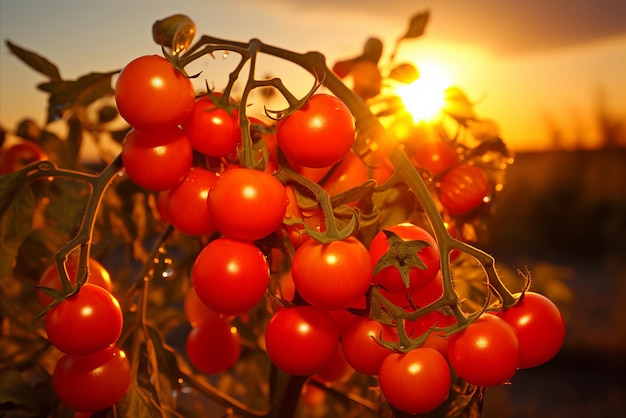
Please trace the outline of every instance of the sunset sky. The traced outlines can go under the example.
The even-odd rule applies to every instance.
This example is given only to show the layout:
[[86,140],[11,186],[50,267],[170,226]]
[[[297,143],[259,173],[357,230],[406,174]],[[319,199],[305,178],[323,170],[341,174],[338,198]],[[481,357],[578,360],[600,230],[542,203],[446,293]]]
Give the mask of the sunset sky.
[[401,43],[398,60],[414,62],[419,67],[439,68],[477,104],[478,116],[495,120],[499,124],[503,138],[516,150],[547,148],[553,145],[553,132],[560,131],[563,147],[593,147],[599,142],[593,113],[600,103],[615,117],[626,120],[626,5],[623,0],[527,0],[522,2],[441,0],[424,1],[406,0],[316,0],[130,0],[85,1],[81,0],[0,0],[0,124],[11,131],[20,118],[27,116],[44,123],[46,96],[34,87],[46,78],[31,70],[10,54],[5,44],[7,39],[23,47],[40,53],[58,65],[63,76],[71,79],[92,71],[108,71],[118,69],[137,56],[161,52],[151,39],[151,27],[154,21],[175,13],[187,13],[196,23],[198,32],[241,41],[258,38],[264,42],[301,52],[316,50],[325,54],[329,63],[358,55],[366,39],[374,35],[384,41],[388,55],[396,39],[404,33],[409,17],[419,11],[430,9],[431,18],[424,37]]

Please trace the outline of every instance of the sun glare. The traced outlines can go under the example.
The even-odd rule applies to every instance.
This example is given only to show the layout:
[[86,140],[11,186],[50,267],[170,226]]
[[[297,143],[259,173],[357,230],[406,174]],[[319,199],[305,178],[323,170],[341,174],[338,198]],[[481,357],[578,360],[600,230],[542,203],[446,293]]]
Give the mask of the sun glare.
[[397,87],[396,92],[400,97],[404,105],[413,117],[414,121],[426,121],[431,120],[437,116],[441,110],[444,104],[444,90],[452,85],[449,74],[442,67],[435,63],[429,62],[424,62],[417,65],[421,76],[416,81],[408,85]]

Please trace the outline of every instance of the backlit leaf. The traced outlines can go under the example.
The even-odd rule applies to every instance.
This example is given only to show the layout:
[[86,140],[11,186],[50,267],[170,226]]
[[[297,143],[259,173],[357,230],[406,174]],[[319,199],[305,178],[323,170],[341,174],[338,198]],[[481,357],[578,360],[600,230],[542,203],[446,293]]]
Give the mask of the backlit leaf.
[[14,54],[30,67],[40,73],[47,76],[52,80],[60,80],[61,78],[60,73],[57,66],[44,57],[41,56],[34,52],[22,48],[9,41],[5,41],[10,51]]

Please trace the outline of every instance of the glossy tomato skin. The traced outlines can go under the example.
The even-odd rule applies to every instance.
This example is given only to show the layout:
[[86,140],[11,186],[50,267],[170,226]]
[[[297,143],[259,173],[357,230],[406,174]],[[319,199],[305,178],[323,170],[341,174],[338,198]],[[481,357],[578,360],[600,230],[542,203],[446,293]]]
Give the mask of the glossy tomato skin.
[[379,379],[381,391],[391,405],[400,410],[410,414],[427,413],[433,410],[443,403],[448,398],[451,382],[451,375],[448,363],[438,351],[428,347],[419,347],[404,354],[393,353],[384,360],[380,369]]
[[239,357],[241,350],[240,338],[237,329],[226,319],[213,316],[208,318],[190,331],[186,341],[186,352],[191,363],[200,371],[207,374],[215,374],[225,371],[236,363]]
[[432,330],[433,327],[438,328],[444,328],[452,325],[456,322],[456,318],[451,315],[445,315],[438,311],[434,311],[424,315],[413,321],[405,321],[405,328],[410,338],[416,338],[431,330],[423,344],[422,346],[434,348],[447,359],[448,351],[448,338],[446,335],[447,331]]
[[439,189],[439,196],[441,203],[448,212],[453,215],[460,215],[471,211],[479,207],[489,195],[490,187],[486,173],[480,167],[470,164],[460,164],[449,171],[441,178]]
[[147,190],[159,192],[173,188],[185,178],[191,166],[193,153],[189,141],[182,130],[174,128],[149,132],[131,129],[123,140],[122,149],[122,160],[128,177],[139,186]]
[[167,198],[167,215],[171,224],[178,230],[186,234],[193,235],[207,235],[216,231],[216,227],[207,207],[207,198],[211,188],[218,179],[217,175],[211,171],[200,167],[191,167],[184,179],[177,185],[169,191]]
[[246,241],[254,241],[265,237],[275,231],[282,223],[287,208],[288,200],[285,188],[276,178],[266,172],[245,168],[233,168],[225,171],[212,187],[207,200],[209,212],[219,232],[230,237]]
[[190,325],[195,328],[207,320],[209,320],[215,317],[226,318],[226,316],[218,314],[206,306],[198,296],[195,288],[191,287],[185,296],[183,306],[183,312]]
[[137,57],[125,66],[117,79],[115,89],[115,99],[120,114],[132,127],[142,130],[152,130],[175,127],[183,123],[192,110],[195,102],[195,93],[191,81],[176,69],[172,65],[166,58],[155,55]]
[[353,237],[324,244],[314,240],[307,240],[297,249],[292,262],[292,276],[296,289],[302,298],[310,304],[321,309],[334,310],[348,308],[358,303],[363,297],[370,285],[373,268],[367,250],[360,241]]
[[269,280],[269,267],[265,256],[258,247],[251,243],[224,237],[214,240],[204,247],[195,260],[192,272],[193,285],[200,299],[211,309],[219,314],[234,315],[240,314],[255,306],[262,298],[265,293]]
[[31,141],[22,141],[9,147],[0,154],[0,174],[6,174],[14,172],[30,164],[48,159],[47,153],[37,144]]
[[394,328],[384,325],[377,321],[366,317],[357,316],[346,327],[342,334],[341,341],[344,355],[347,361],[356,371],[368,375],[378,375],[383,361],[394,352],[379,344],[379,339],[386,341],[398,341],[397,333]]
[[458,155],[455,149],[450,143],[439,141],[431,141],[433,140],[420,143],[412,160],[417,167],[428,169],[433,177],[437,177],[449,170],[458,163]]
[[334,96],[326,94],[315,94],[309,99],[308,103],[285,118],[278,121],[277,129],[277,139],[280,147],[288,159],[298,165],[309,167],[329,167],[340,161],[350,150],[354,141],[355,131],[355,125],[354,120],[348,108],[341,100]]
[[[427,265],[425,270],[416,267],[412,267],[409,272],[409,287],[407,288],[403,281],[399,270],[393,266],[389,266],[379,271],[373,278],[372,282],[391,292],[404,293],[417,291],[426,287],[434,280],[440,270],[440,259],[439,248],[437,243],[431,234],[419,226],[408,223],[403,223],[384,228],[396,234],[405,241],[419,240],[426,241],[429,245],[420,249],[417,253],[418,257]],[[389,248],[389,244],[388,239],[384,232],[380,231],[375,236],[370,245],[369,252],[374,267]]]
[[459,376],[467,382],[479,386],[495,386],[506,383],[517,372],[519,361],[519,344],[515,330],[503,320],[497,316],[489,313],[484,313],[464,330],[454,334],[449,338],[448,347],[448,359],[452,367]]
[[183,124],[183,129],[187,135],[194,150],[208,156],[223,157],[233,154],[241,142],[241,130],[236,115],[227,111],[228,110],[216,106],[210,96],[204,96],[196,100],[192,111]]
[[59,400],[68,407],[81,412],[95,412],[108,408],[120,401],[128,391],[131,381],[131,368],[125,353],[119,348],[112,346],[93,354],[76,357],[62,354],[55,367],[52,378],[53,388]]
[[[86,283],[96,284],[109,292],[113,291],[111,278],[107,270],[95,259],[89,257],[88,264],[88,275]],[[38,286],[61,290],[61,285],[59,272],[56,264],[52,264],[43,272],[38,282]],[[67,260],[65,266],[70,282],[75,285],[77,277],[78,261],[78,257],[72,257]],[[41,291],[37,291],[37,296],[39,301],[42,306],[46,306],[53,302],[52,298]]]
[[121,334],[123,322],[122,312],[117,299],[101,287],[87,283],[81,287],[80,291],[52,308],[45,315],[45,325],[48,338],[55,347],[64,353],[75,356],[88,355],[104,349],[115,343]]
[[280,369],[286,373],[294,375],[309,375],[317,372],[332,358],[338,347],[340,335],[336,324],[330,314],[325,311],[306,305],[302,305],[278,311],[270,320],[267,326],[265,338],[267,353],[271,361]]
[[[566,331],[564,320],[558,308],[549,298],[534,292],[526,292],[516,305],[501,312],[497,315],[504,320],[515,329],[520,344],[520,368],[529,368],[538,366],[545,363],[556,355],[564,343]],[[521,296],[516,293],[516,297]]]

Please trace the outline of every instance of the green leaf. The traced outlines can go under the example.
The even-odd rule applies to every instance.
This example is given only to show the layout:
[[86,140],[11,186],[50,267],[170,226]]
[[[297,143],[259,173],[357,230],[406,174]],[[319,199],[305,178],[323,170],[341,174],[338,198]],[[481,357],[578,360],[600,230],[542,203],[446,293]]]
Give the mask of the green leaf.
[[431,245],[427,242],[422,240],[410,240],[406,241],[393,232],[383,229],[383,233],[387,236],[389,247],[388,251],[383,255],[377,263],[374,269],[374,274],[376,274],[385,268],[389,267],[393,267],[397,268],[401,275],[404,285],[408,288],[410,284],[410,279],[409,274],[411,268],[417,268],[423,270],[428,269],[423,260],[419,257],[418,252],[423,248]]
[[11,52],[19,58],[26,64],[36,71],[47,76],[52,80],[60,80],[61,78],[60,73],[57,66],[44,57],[43,57],[32,51],[27,50],[20,47],[7,40],[6,43]]
[[32,221],[34,210],[34,197],[32,191],[29,187],[21,187],[11,195],[7,196],[10,200],[2,214],[0,220],[0,230],[3,232],[0,235],[0,279],[6,279],[12,274],[14,262],[17,256],[20,245],[32,230]]

